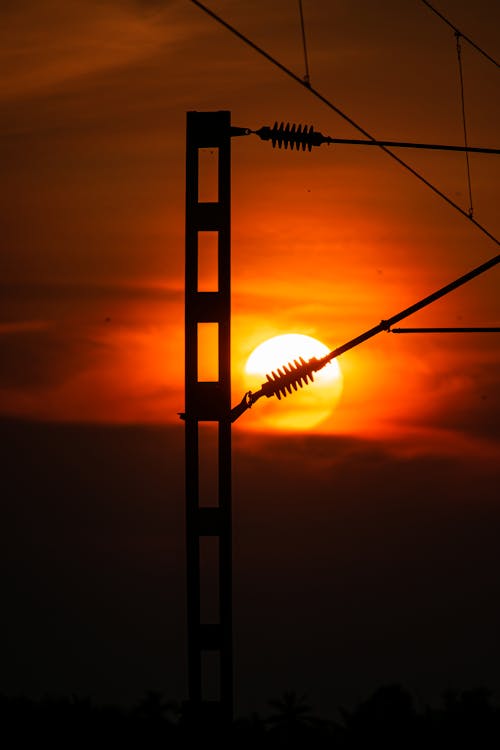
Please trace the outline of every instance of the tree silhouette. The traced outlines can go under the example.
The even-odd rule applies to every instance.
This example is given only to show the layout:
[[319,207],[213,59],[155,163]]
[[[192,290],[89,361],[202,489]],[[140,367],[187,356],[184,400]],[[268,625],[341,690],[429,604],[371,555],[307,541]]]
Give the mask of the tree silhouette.
[[366,700],[362,702],[352,711],[340,710],[351,741],[361,745],[380,744],[385,747],[399,747],[407,749],[419,746],[422,729],[421,722],[414,708],[412,696],[399,685],[387,685],[378,689]]
[[266,723],[258,713],[254,712],[248,717],[241,717],[234,722],[232,735],[235,743],[238,748],[250,748],[266,746]]
[[284,692],[282,698],[270,700],[268,704],[275,711],[267,717],[267,723],[269,727],[269,734],[273,736],[283,745],[290,746],[301,743],[304,738],[314,733],[321,723],[312,713],[312,708],[307,702],[307,694],[298,695],[294,690]]
[[458,744],[465,743],[472,747],[485,747],[496,740],[496,747],[500,742],[500,709],[492,704],[493,692],[486,688],[477,688],[461,692],[448,690],[443,695],[443,707],[430,713],[433,726],[433,733],[444,742]]
[[163,693],[158,691],[148,690],[138,705],[136,711],[136,715],[148,721],[171,721],[179,715],[179,709],[176,701],[165,700]]

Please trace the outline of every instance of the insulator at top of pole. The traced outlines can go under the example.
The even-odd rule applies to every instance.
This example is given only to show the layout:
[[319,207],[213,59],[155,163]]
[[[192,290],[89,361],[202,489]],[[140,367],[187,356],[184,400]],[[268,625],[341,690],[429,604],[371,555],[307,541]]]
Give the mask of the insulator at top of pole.
[[319,146],[324,143],[330,143],[331,139],[319,132],[314,130],[313,126],[291,124],[282,122],[279,126],[276,121],[273,127],[265,126],[253,132],[259,136],[262,140],[271,140],[273,147],[283,148],[287,149],[290,145],[290,149],[305,150],[311,151],[313,146]]
[[294,149],[311,151],[313,146],[319,146],[324,143],[331,144],[341,144],[390,148],[405,148],[456,152],[492,154],[499,155],[500,149],[487,147],[457,146],[451,145],[382,140],[373,138],[367,139],[337,138],[323,135],[320,131],[315,131],[313,126],[305,126],[287,123],[281,123],[275,122],[273,127],[264,126],[257,130],[251,130],[247,128],[233,128],[239,131],[234,135],[247,135],[252,133],[257,135],[263,140],[272,142],[273,147]]

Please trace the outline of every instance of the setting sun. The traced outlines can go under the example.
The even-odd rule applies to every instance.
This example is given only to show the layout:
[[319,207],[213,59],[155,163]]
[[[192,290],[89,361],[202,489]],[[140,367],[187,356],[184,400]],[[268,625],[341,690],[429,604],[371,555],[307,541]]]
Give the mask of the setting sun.
[[[342,391],[342,375],[338,364],[335,360],[313,375],[315,380],[279,401],[275,398],[261,399],[255,407],[252,422],[258,429],[263,427],[280,430],[308,430],[327,418],[331,414],[339,399]],[[247,388],[254,391],[258,389],[268,374],[289,363],[301,358],[307,361],[312,357],[321,358],[330,352],[329,348],[315,338],[300,334],[287,334],[270,338],[255,348],[248,358],[245,367],[245,384]]]

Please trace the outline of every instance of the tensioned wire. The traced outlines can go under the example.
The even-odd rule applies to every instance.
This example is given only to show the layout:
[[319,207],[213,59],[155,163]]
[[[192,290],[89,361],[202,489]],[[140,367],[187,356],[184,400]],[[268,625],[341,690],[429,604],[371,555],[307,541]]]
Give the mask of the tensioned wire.
[[[456,39],[456,46],[459,77],[459,81],[461,101],[462,124],[464,139],[464,144],[467,148],[468,144],[465,104],[464,87],[461,50],[460,33],[455,31]],[[466,169],[468,189],[469,199],[469,216],[473,218],[473,205],[471,179],[469,158],[469,154],[465,150]]]
[[454,30],[455,34],[458,34],[481,54],[498,68],[500,68],[500,64],[474,41],[464,34],[452,23],[439,11],[431,5],[431,3],[426,0],[420,0],[443,21],[451,28]]
[[308,82],[302,79],[291,70],[205,5],[198,0],[189,0],[194,4],[245,43],[295,81],[305,88],[315,97],[367,138],[375,143],[378,147],[447,203],[479,229],[484,234],[492,240],[495,244],[500,245],[500,241],[486,228],[419,172],[389,149],[377,142],[377,139]]
[[[402,333],[405,329],[393,329],[392,326],[401,321],[453,291],[496,265],[500,262],[500,255],[497,255],[448,284],[387,319],[380,321],[380,323],[333,350],[328,354],[319,359],[313,358],[307,361],[302,360],[286,365],[267,376],[267,380],[257,392],[248,391],[243,397],[240,403],[231,409],[230,416],[232,422],[236,421],[241,415],[263,396],[270,397],[274,395],[280,399],[300,387],[313,380],[312,373],[322,369],[327,363],[384,331]],[[489,332],[498,332],[500,328],[489,329]],[[407,332],[419,332],[416,328]]]

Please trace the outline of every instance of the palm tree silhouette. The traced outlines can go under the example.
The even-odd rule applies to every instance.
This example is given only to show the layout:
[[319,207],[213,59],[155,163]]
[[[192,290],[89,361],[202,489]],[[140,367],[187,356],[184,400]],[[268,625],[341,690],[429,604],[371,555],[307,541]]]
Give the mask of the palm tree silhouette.
[[281,742],[285,744],[290,744],[307,734],[317,725],[317,721],[312,713],[312,708],[307,702],[307,695],[298,695],[294,690],[284,692],[282,698],[270,700],[268,705],[276,711],[267,717],[267,722],[270,728],[270,733],[277,735]]
[[165,700],[162,692],[152,690],[148,690],[140,702],[136,710],[136,714],[143,719],[150,721],[170,721],[178,715],[178,707],[175,701]]

